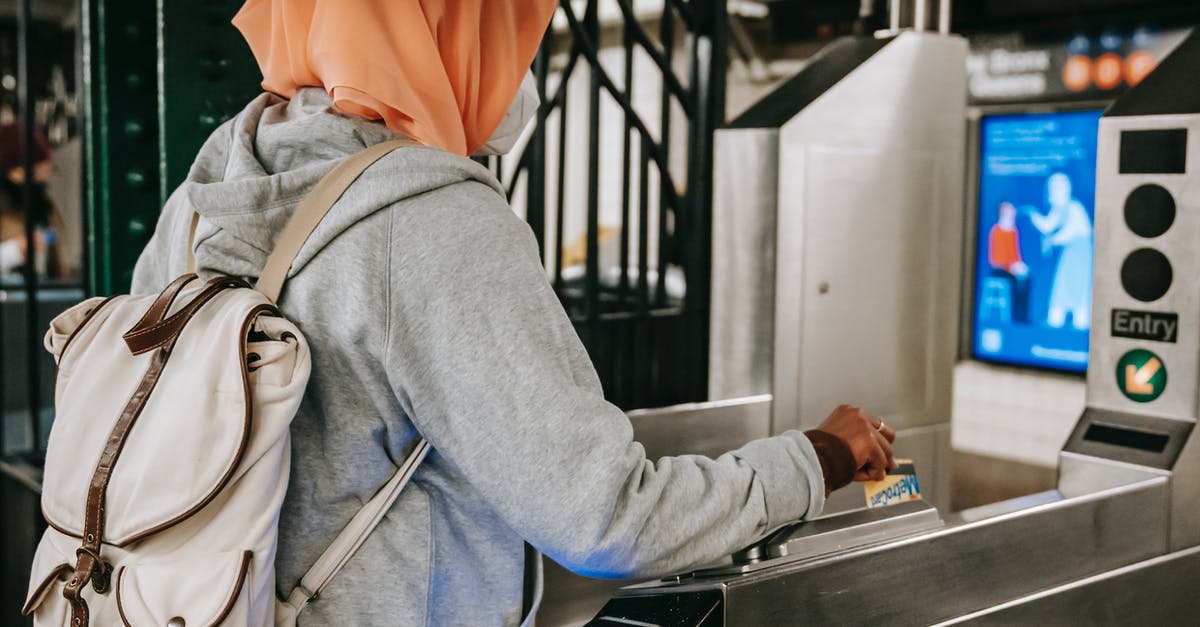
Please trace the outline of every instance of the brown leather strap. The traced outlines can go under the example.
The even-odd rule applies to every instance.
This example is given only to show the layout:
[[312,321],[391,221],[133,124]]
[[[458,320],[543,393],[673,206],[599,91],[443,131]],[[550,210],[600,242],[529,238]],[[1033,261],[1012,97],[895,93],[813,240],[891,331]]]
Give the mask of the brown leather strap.
[[134,325],[134,329],[141,328],[162,321],[171,306],[178,295],[187,284],[198,278],[194,273],[188,273],[177,278],[164,288],[142,318]]
[[157,348],[141,380],[112,429],[92,475],[85,506],[82,545],[77,551],[77,561],[72,578],[64,588],[63,594],[71,606],[71,626],[78,627],[88,626],[89,614],[87,604],[81,593],[90,581],[97,593],[104,594],[109,590],[112,566],[103,560],[100,553],[104,536],[106,492],[114,468],[133,428],[159,379],[181,330],[202,306],[223,290],[233,287],[249,287],[242,280],[228,277],[218,277],[208,282],[203,290],[178,312],[162,321],[139,330],[131,340],[132,329],[124,338],[136,355]]
[[204,289],[179,311],[167,318],[142,325],[141,321],[122,336],[133,355],[139,355],[173,342],[197,309],[221,291],[233,287],[250,287],[243,280],[233,277],[219,277],[209,280]]
[[64,588],[63,594],[70,604],[72,614],[71,625],[80,627],[88,625],[89,613],[86,601],[81,594],[86,585],[95,578],[94,586],[99,593],[107,592],[109,583],[106,579],[112,568],[99,557],[104,532],[106,491],[114,467],[133,427],[159,378],[171,350],[168,345],[155,353],[147,370],[114,426],[98,461],[89,486],[85,510],[82,547],[77,551],[78,558],[73,576]]
[[398,139],[373,146],[347,158],[322,179],[304,199],[277,240],[274,249],[261,272],[255,288],[262,293],[272,302],[277,302],[283,284],[296,256],[315,228],[353,182],[370,166],[394,150],[402,147],[419,145],[419,143],[408,139]]

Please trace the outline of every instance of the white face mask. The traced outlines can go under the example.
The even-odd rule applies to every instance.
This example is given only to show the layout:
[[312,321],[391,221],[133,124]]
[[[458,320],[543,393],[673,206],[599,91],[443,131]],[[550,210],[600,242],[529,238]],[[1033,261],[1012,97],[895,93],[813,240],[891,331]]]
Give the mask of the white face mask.
[[512,104],[502,121],[489,139],[473,156],[484,156],[503,155],[510,152],[531,121],[535,116],[540,103],[536,82],[531,72],[527,72]]

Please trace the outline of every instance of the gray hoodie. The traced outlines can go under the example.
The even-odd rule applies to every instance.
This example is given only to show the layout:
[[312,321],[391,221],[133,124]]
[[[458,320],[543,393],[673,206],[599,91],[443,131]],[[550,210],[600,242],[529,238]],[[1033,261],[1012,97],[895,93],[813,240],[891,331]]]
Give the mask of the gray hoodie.
[[[819,463],[811,443],[798,431],[754,442],[714,460],[694,455],[648,460],[622,411],[606,402],[588,357],[546,278],[532,232],[508,207],[499,183],[478,163],[433,148],[398,149],[370,168],[335,206],[301,251],[279,301],[282,310],[305,334],[312,349],[312,380],[292,428],[293,453],[288,494],[281,515],[276,589],[284,597],[361,505],[385,482],[420,433],[434,449],[373,535],[328,588],[301,616],[301,625],[516,625],[522,621],[523,539],[569,569],[589,576],[615,578],[650,576],[683,570],[724,556],[787,522],[821,511],[824,491]],[[134,273],[133,291],[155,293],[184,270],[190,213],[200,213],[195,250],[200,273],[256,277],[283,226],[307,191],[343,157],[395,136],[381,124],[340,115],[320,89],[305,89],[290,101],[263,94],[205,142],[185,183],[172,195]]]

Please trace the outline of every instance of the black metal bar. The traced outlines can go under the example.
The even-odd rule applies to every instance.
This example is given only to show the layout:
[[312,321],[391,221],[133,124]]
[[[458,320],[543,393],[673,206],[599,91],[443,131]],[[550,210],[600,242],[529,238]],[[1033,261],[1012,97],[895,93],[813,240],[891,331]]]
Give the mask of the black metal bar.
[[[641,137],[639,147],[641,152],[639,178],[639,198],[638,273],[638,283],[636,303],[637,320],[635,324],[636,332],[636,344],[641,347],[649,347],[649,315],[648,254],[649,192],[650,158],[647,138]],[[644,354],[635,359],[635,383],[632,401],[637,406],[641,406],[649,396],[650,380],[650,355]]]
[[[620,273],[618,294],[621,303],[625,304],[629,290],[629,259],[631,211],[631,144],[633,111],[629,108],[624,108],[622,179],[621,204],[622,202],[620,241]],[[632,105],[633,83],[633,26],[631,20],[626,19],[623,31],[624,63],[624,82],[626,99]]]
[[[524,177],[529,189],[526,215],[543,248],[547,263],[554,263],[553,284],[590,354],[609,398],[628,409],[704,399],[707,382],[708,251],[710,247],[711,135],[723,116],[724,55],[705,46],[720,46],[724,0],[667,0],[660,23],[661,49],[635,17],[632,0],[618,0],[622,21],[623,83],[619,85],[600,62],[601,39],[597,0],[581,3],[561,0],[560,7],[567,26],[565,35],[547,34],[534,74],[549,73],[550,55],[556,46],[565,63],[553,72],[561,78],[550,96],[543,76],[539,76],[539,126],[544,127],[553,111],[558,113],[557,173],[548,172],[550,146],[538,143],[537,134],[549,131],[540,127],[507,174],[506,187],[512,193]],[[600,192],[600,167],[617,167],[617,163],[600,163],[600,137],[613,137],[616,128],[603,127],[599,106],[606,92],[622,109],[621,170],[620,201],[619,281],[615,289],[603,288],[600,255],[600,204],[617,198]],[[652,133],[632,104],[635,58],[639,47],[661,75],[661,132]],[[585,264],[582,280],[563,280],[564,233],[568,218],[577,219],[585,218]],[[572,73],[581,61],[589,67],[587,143],[579,136],[578,117],[569,120],[568,91],[580,91],[580,83],[571,84]],[[683,302],[667,294],[667,270],[679,266],[688,284]],[[547,185],[552,175],[557,179],[554,234],[547,233]],[[587,166],[585,188],[566,189],[566,169]],[[685,148],[687,163],[676,186],[671,148]],[[650,259],[651,215],[657,218],[657,259]],[[690,54],[678,60],[675,50],[681,24]],[[689,63],[686,86],[672,66],[685,59]],[[549,39],[569,36],[569,47]],[[681,112],[686,120],[678,125],[672,115]]]
[[39,324],[36,229],[38,225],[33,214],[34,156],[34,133],[36,121],[33,102],[32,79],[31,29],[33,17],[31,0],[20,0],[18,16],[18,84],[19,116],[22,134],[21,153],[24,178],[22,186],[21,203],[25,225],[26,251],[24,269],[24,288],[26,299],[27,377],[30,430],[33,451],[41,448],[40,335],[37,331]]
[[[554,279],[553,284],[556,291],[561,294],[563,283],[562,273],[563,267],[565,204],[565,183],[566,157],[568,104],[567,91],[563,88],[559,109],[559,124],[556,199],[556,208],[554,272]],[[570,78],[570,74],[564,74],[560,80],[564,85]]]
[[[600,86],[599,75],[602,70],[597,62],[589,68],[590,87],[589,92],[589,128],[587,192],[586,273],[585,289],[588,341],[599,338],[598,331],[599,297],[600,286],[599,279],[599,160]],[[589,0],[585,11],[584,24],[593,44],[598,44],[600,32],[598,14],[598,0]]]
[[[620,91],[612,80],[602,68],[595,46],[595,39],[589,35],[578,19],[571,11],[564,12],[569,28],[578,41],[577,49],[587,60],[595,72],[601,86],[623,107],[630,107],[628,100]],[[658,167],[662,176],[670,180],[670,174],[665,144],[655,146],[649,154]],[[635,115],[633,119],[635,129],[644,137],[653,144],[653,136],[642,120]],[[670,195],[673,205],[676,198],[673,182],[665,187],[671,189]]]
[[[664,176],[660,177],[660,195],[658,217],[657,278],[654,299],[656,306],[664,306],[666,299],[665,281],[666,273],[666,263],[668,259],[668,235],[667,214],[673,210],[677,217],[682,213],[676,203],[671,203],[669,199],[676,192],[671,181],[669,167],[670,161],[669,152],[664,166]],[[674,55],[674,18],[669,8],[665,7],[660,23],[660,37],[663,48],[663,57],[665,71],[670,72],[672,67]],[[672,98],[668,90],[663,89],[661,101],[661,144],[669,149],[671,136]],[[669,184],[673,189],[667,190]]]
[[664,9],[664,14],[667,10],[674,9],[684,21],[689,30],[696,30],[696,20],[695,13],[691,5],[696,1],[689,2],[682,0],[668,0]]
[[[546,157],[546,136],[545,127],[547,111],[539,106],[536,116],[536,124],[526,152],[530,155],[527,163],[524,153],[518,163],[512,180],[517,180],[524,169],[526,173],[526,197],[527,201],[526,220],[535,236],[541,258],[545,263]],[[535,58],[533,70],[539,98],[545,95],[552,34],[552,29],[548,28],[543,42]]]
[[693,146],[688,176],[692,211],[688,228],[688,289],[685,302],[689,337],[695,340],[687,343],[692,353],[688,360],[701,366],[690,372],[694,378],[688,388],[707,394],[707,375],[709,364],[709,319],[711,262],[713,182],[712,175],[714,158],[713,137],[716,129],[725,122],[726,71],[728,63],[728,22],[727,7],[724,0],[696,0],[698,22],[695,32],[697,51],[693,82],[697,92],[698,115],[694,118],[691,134]]
[[[683,99],[691,92],[683,86],[673,72],[671,67],[669,53],[656,49],[649,37],[638,25],[630,0],[617,0],[624,18],[624,22],[628,35],[632,36],[652,60],[662,69],[663,88],[682,100],[685,115],[692,116],[691,103]],[[670,12],[669,7],[664,7],[663,19],[666,19]]]

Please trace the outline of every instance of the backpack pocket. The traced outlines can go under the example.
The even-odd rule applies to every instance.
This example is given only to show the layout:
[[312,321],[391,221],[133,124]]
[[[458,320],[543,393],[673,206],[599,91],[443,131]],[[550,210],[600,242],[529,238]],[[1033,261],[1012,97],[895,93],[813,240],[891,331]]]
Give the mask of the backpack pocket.
[[44,338],[44,345],[58,363],[64,350],[74,337],[111,299],[103,297],[95,297],[78,303],[57,316],[51,322],[49,328]]
[[114,577],[115,592],[119,614],[124,625],[134,627],[205,627],[219,625],[246,625],[248,618],[247,582],[253,557],[250,551],[232,552],[176,557],[171,559],[133,563],[120,567]]
[[68,563],[43,565],[44,573],[34,569],[30,592],[20,613],[24,616],[36,613],[37,624],[54,625],[67,625],[69,610],[67,602],[61,593],[62,587],[71,576],[73,569]]

